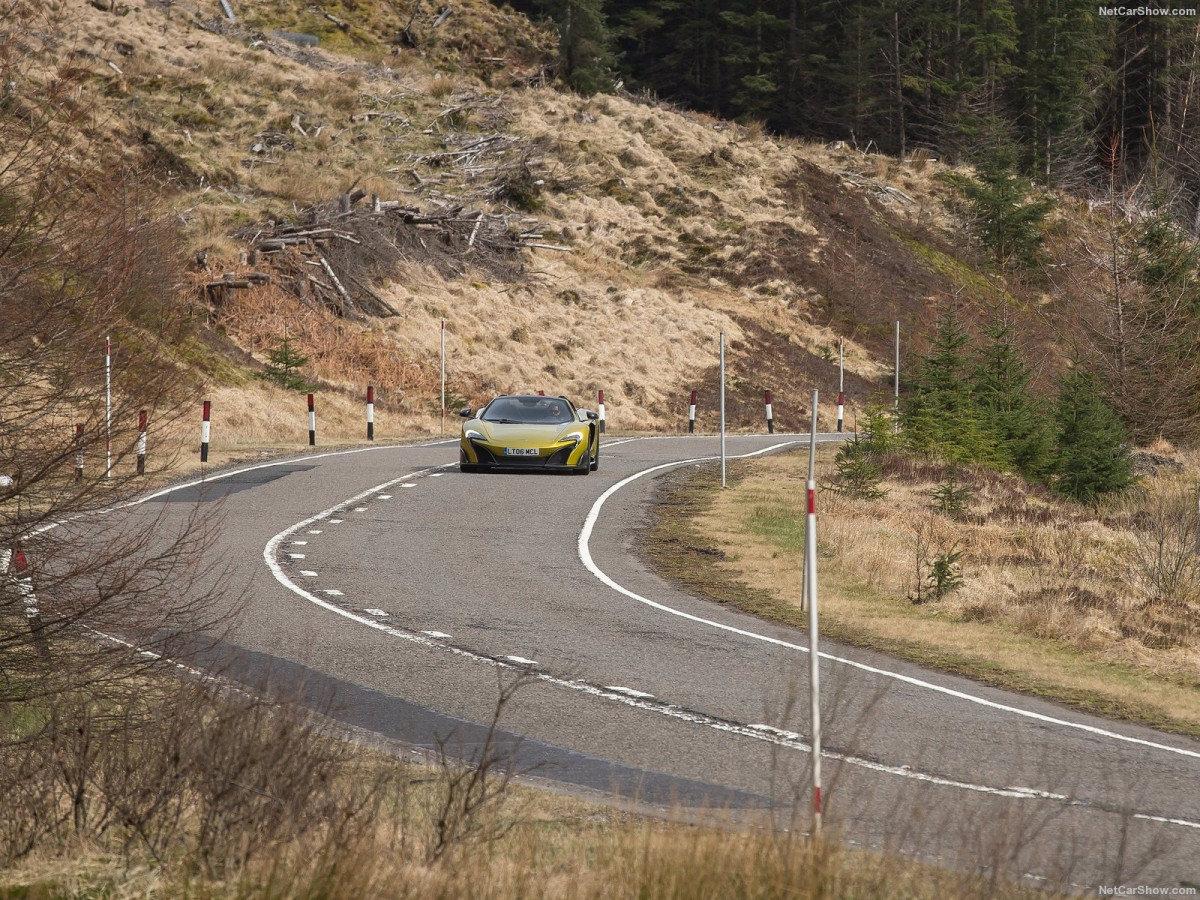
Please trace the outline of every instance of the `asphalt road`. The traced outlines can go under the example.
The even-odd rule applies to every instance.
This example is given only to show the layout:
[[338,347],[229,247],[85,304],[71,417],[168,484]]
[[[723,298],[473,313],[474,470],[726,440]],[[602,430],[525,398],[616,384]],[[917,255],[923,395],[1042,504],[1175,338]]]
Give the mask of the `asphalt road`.
[[[416,746],[477,753],[502,686],[523,679],[502,712],[498,742],[530,777],[571,790],[636,799],[665,808],[718,808],[740,818],[770,815],[777,823],[807,830],[811,810],[807,636],[682,593],[640,565],[635,552],[658,475],[683,465],[707,465],[720,446],[714,436],[609,439],[602,447],[600,470],[586,477],[533,474],[460,474],[455,442],[320,454],[217,475],[151,499],[136,514],[182,515],[196,503],[219,505],[222,525],[210,555],[212,571],[228,568],[246,606],[226,645],[236,675],[252,683],[269,669],[278,684],[301,685],[309,702],[357,728]],[[1200,742],[1086,716],[1050,704],[825,642],[821,670],[826,825],[852,844],[1082,889],[1200,884]],[[807,446],[807,435],[729,436],[729,455]]]

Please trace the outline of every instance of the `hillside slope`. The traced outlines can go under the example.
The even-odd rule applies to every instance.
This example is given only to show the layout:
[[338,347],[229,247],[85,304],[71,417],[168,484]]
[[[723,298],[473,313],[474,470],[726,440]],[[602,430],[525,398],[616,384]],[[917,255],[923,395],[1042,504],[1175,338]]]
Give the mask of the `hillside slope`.
[[[411,429],[429,429],[437,404],[441,319],[445,319],[451,399],[478,402],[494,392],[539,389],[591,401],[603,389],[613,427],[638,430],[684,427],[688,391],[700,390],[702,425],[714,422],[718,332],[728,335],[729,417],[735,427],[760,427],[762,391],[773,390],[779,428],[806,428],[808,391],[816,386],[830,405],[837,391],[837,339],[846,338],[846,387],[852,414],[874,393],[890,393],[893,321],[901,321],[905,357],[920,349],[937,316],[956,308],[973,328],[1004,312],[1031,344],[1051,303],[1043,290],[981,274],[936,162],[892,158],[780,139],[748,127],[676,110],[646,97],[569,95],[544,85],[553,37],[485,3],[463,3],[444,22],[418,3],[404,20],[396,4],[342,2],[316,7],[274,0],[236,2],[237,23],[226,19],[217,0],[193,5],[162,0],[59,0],[20,7],[7,40],[10,96],[32,103],[43,93],[68,88],[73,157],[96,178],[118,166],[153,189],[190,265],[180,289],[200,327],[231,339],[260,363],[285,340],[308,359],[304,374],[331,392],[356,395],[370,382]],[[290,243],[269,240],[338,222],[341,228]],[[1041,376],[1053,375],[1060,353],[1045,345]],[[228,366],[201,366],[207,381],[228,381]]]

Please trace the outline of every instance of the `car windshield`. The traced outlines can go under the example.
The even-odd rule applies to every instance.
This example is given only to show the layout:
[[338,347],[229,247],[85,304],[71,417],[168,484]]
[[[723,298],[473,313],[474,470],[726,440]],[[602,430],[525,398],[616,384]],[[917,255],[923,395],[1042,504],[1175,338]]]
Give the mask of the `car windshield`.
[[538,397],[501,397],[492,401],[484,411],[481,417],[484,421],[502,424],[562,424],[574,421],[573,413],[568,403],[561,398]]

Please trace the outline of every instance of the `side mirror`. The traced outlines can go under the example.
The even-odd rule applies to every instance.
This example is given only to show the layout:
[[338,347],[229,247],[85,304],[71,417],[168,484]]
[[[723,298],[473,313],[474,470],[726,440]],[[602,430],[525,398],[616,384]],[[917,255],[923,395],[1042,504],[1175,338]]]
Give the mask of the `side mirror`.
[[458,416],[465,418],[472,418],[474,414],[473,413],[472,409],[468,407],[469,408],[464,408],[459,411]]
[[595,411],[587,410],[580,410],[579,413],[581,421],[586,420],[593,421],[598,419],[598,415]]

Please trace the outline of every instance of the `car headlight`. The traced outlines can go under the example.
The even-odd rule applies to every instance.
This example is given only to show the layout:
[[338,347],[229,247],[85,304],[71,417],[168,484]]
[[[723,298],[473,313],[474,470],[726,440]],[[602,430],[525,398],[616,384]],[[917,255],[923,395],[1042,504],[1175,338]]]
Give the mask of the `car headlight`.
[[560,442],[571,442],[578,443],[583,441],[585,435],[581,432],[572,432],[560,438]]
[[486,440],[483,434],[477,430],[473,429],[466,429],[464,432],[464,437],[469,440]]

